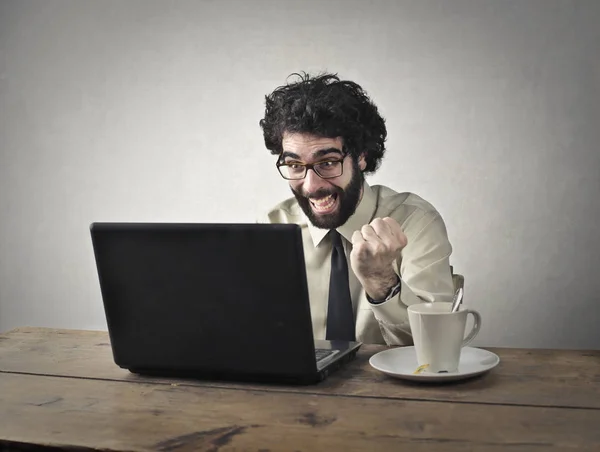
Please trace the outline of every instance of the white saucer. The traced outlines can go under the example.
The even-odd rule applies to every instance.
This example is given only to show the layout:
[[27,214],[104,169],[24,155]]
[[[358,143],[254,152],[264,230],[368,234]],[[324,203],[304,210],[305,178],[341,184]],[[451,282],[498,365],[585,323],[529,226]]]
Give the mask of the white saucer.
[[446,373],[434,373],[425,371],[418,374],[413,374],[418,367],[415,350],[414,346],[392,348],[378,353],[370,358],[369,362],[372,367],[392,377],[417,381],[449,381],[465,379],[487,372],[499,364],[500,360],[497,355],[489,351],[482,349],[470,347],[464,347],[461,352],[458,371]]

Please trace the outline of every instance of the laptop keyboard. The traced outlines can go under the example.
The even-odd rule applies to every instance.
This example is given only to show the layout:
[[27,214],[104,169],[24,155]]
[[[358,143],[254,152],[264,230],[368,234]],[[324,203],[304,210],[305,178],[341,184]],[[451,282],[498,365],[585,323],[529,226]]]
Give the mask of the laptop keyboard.
[[315,353],[316,359],[317,362],[322,360],[338,352],[338,350],[322,349],[315,349]]

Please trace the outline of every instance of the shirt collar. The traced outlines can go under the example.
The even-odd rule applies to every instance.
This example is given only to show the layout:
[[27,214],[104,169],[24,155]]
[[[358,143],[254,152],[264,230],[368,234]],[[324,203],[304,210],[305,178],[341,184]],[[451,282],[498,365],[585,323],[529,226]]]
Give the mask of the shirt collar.
[[[366,181],[363,184],[363,195],[353,215],[344,224],[336,229],[347,241],[351,242],[353,233],[361,229],[364,225],[369,224],[373,217],[377,206],[377,199],[375,194]],[[317,247],[330,230],[315,227],[303,213],[304,218],[307,223],[309,231],[315,247]]]

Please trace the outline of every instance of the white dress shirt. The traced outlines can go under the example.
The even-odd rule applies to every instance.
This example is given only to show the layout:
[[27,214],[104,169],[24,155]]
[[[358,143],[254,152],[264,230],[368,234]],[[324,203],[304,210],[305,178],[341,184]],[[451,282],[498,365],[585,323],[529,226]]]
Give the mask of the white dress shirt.
[[[449,260],[452,249],[442,217],[430,203],[412,193],[398,193],[384,186],[375,185],[371,187],[365,181],[362,197],[355,212],[348,221],[337,229],[342,237],[348,262],[350,291],[355,315],[356,339],[364,343],[398,345],[408,345],[413,344],[406,307],[421,302],[451,301],[453,296],[453,284]],[[388,216],[400,224],[408,240],[407,246],[403,249],[394,264],[394,269],[401,279],[401,292],[387,301],[377,304],[370,303],[351,266],[349,257],[352,247],[351,238],[354,232],[378,217],[382,218]],[[268,212],[259,222],[278,223],[293,223],[301,226],[310,302],[314,339],[325,339],[326,331],[331,252],[331,246],[327,229],[315,228],[305,215],[294,197],[280,203]]]

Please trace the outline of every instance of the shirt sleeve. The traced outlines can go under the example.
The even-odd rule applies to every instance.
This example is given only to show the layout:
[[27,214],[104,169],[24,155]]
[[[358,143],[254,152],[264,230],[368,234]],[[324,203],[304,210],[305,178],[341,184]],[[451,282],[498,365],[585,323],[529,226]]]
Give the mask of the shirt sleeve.
[[408,319],[407,306],[423,302],[448,302],[452,300],[454,290],[449,259],[452,251],[445,225],[440,215],[436,213],[423,216],[417,224],[407,227],[404,231],[409,241],[393,267],[401,280],[401,290],[397,295],[382,303],[370,305],[375,317],[379,323],[384,339],[388,345],[411,345],[412,341]]

